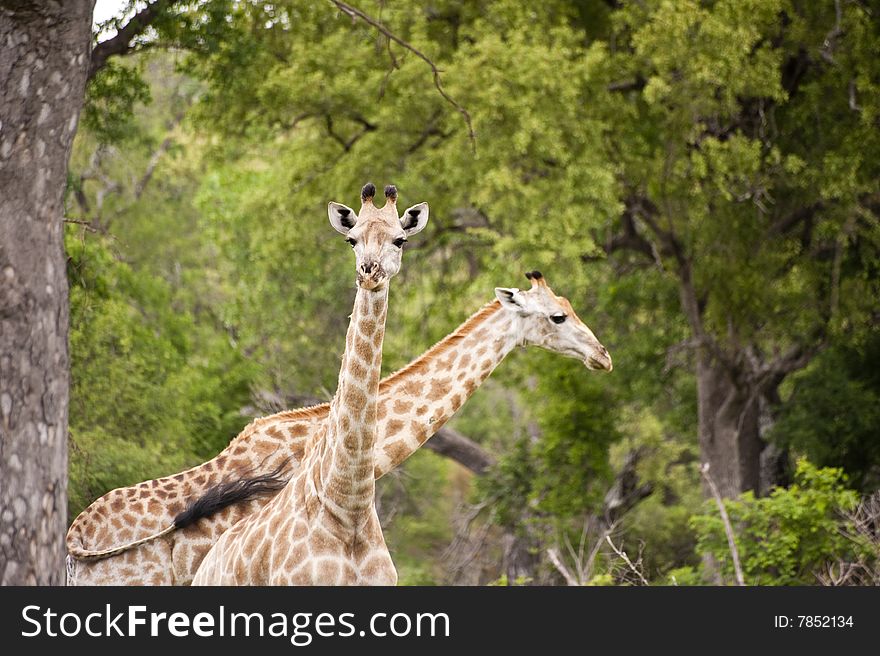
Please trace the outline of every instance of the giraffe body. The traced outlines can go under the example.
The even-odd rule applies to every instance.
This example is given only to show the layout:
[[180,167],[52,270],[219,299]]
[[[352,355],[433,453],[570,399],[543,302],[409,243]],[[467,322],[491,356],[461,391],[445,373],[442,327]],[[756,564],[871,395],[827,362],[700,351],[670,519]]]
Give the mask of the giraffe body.
[[[572,312],[570,303],[533,279],[533,290],[519,293],[533,300],[536,295],[545,297],[541,306],[533,311],[534,302],[525,304],[532,314],[523,315],[511,307],[505,293],[479,310],[449,335],[410,364],[381,381],[377,409],[378,433],[374,453],[376,480],[395,468],[442,427],[515,346],[536,345],[587,362],[590,357],[603,358],[601,345]],[[329,413],[329,403],[312,407],[282,412],[253,421],[216,458],[182,473],[109,492],[80,514],[68,533],[68,550],[73,554],[111,548],[152,534],[169,525],[190,500],[227,477],[271,471],[287,460],[292,477],[301,471],[308,445],[322,442],[324,423]],[[228,507],[185,528],[107,558],[75,560],[75,585],[189,584],[206,553],[219,537],[244,517],[259,511],[270,499],[262,498]],[[575,339],[553,340],[556,324],[546,318],[557,312],[571,312]],[[523,322],[536,325],[524,328]],[[591,346],[597,353],[589,356]]]
[[394,585],[398,577],[385,543],[374,505],[375,483],[373,453],[381,351],[387,308],[387,286],[377,293],[359,289],[351,318],[337,393],[331,404],[327,420],[320,430],[324,435],[311,448],[302,463],[300,471],[276,497],[226,532],[204,559],[193,581],[193,585]]
[[328,211],[331,223],[356,250],[358,290],[349,324],[337,388],[324,425],[324,437],[309,449],[301,470],[273,500],[223,534],[202,561],[192,585],[394,585],[398,576],[384,539],[375,506],[374,450],[377,433],[377,408],[390,279],[398,272],[405,237],[422,230],[427,220],[428,210],[426,203],[407,210],[402,221],[396,210],[397,189],[386,186],[386,205],[378,210],[371,201],[376,188],[367,184],[362,192],[362,209],[356,216],[350,208],[331,202]]

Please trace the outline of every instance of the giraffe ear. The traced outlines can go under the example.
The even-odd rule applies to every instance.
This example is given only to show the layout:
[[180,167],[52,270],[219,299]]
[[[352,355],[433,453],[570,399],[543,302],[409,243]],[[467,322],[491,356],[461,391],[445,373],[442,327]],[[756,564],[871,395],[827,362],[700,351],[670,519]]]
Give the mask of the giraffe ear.
[[331,225],[340,233],[347,235],[349,231],[355,224],[357,220],[357,214],[350,208],[342,204],[331,201],[328,205],[328,214]]
[[505,288],[499,287],[495,289],[496,297],[504,308],[517,312],[523,312],[525,309],[524,300],[519,289],[515,288]]
[[424,202],[408,208],[400,219],[402,227],[407,235],[413,235],[423,230],[427,223],[429,214],[429,205]]

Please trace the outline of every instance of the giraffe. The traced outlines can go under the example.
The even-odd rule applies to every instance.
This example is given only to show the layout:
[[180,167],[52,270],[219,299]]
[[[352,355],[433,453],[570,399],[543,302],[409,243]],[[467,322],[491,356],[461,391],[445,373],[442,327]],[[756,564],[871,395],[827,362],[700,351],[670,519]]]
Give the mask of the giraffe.
[[[281,467],[294,476],[299,470],[308,443],[315,441],[330,410],[326,404],[282,412],[253,421],[215,458],[185,472],[108,492],[77,517],[68,534],[69,563],[73,566],[72,584],[98,585],[189,584],[204,555],[226,530],[243,518],[257,512],[277,490],[268,475],[262,487],[258,474],[268,474]],[[381,381],[377,414],[379,430],[375,453],[375,478],[380,478],[403,462],[448,421],[514,348],[536,346],[582,361],[588,369],[612,371],[611,356],[574,311],[568,299],[556,295],[538,271],[525,274],[531,283],[531,290],[497,287],[494,298],[421,356]],[[248,476],[265,495],[248,496],[180,527],[175,521],[191,497],[203,495],[227,478]]]
[[328,205],[330,223],[354,248],[357,272],[357,292],[347,334],[337,386],[324,427],[324,435],[307,454],[298,473],[273,500],[226,532],[205,556],[193,580],[193,585],[395,585],[397,572],[385,542],[375,505],[374,449],[377,432],[377,406],[390,281],[400,268],[403,243],[424,228],[430,211],[426,203],[411,207],[400,218],[396,208],[397,192],[394,186],[385,187],[386,204],[380,209],[373,204],[374,187],[368,183],[361,192],[362,206],[359,214],[336,202]]

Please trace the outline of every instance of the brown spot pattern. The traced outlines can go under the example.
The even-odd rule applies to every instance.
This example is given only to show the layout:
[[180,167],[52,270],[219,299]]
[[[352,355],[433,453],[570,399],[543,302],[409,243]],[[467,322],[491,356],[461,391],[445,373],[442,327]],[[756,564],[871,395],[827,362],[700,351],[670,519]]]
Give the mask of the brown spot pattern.
[[435,401],[440,399],[446,395],[451,389],[451,379],[447,378],[435,379],[430,382],[430,389],[427,396],[428,400]]
[[409,451],[401,439],[399,440],[385,445],[383,449],[393,464],[397,464],[403,461]]
[[387,424],[385,431],[385,436],[388,437],[395,435],[401,431],[404,427],[404,422],[400,420],[396,419],[391,419]]
[[354,350],[357,355],[366,363],[372,363],[374,348],[370,343],[370,342],[360,337],[356,339]]

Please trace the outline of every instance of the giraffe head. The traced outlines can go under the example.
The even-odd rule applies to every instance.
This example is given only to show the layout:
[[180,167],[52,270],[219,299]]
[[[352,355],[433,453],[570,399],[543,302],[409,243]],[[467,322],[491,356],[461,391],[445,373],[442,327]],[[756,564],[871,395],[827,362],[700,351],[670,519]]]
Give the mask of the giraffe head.
[[612,371],[612,360],[607,350],[576,314],[568,300],[554,293],[539,271],[526,272],[526,276],[531,282],[531,289],[526,291],[515,288],[495,288],[496,295],[504,309],[516,313],[518,320],[519,339],[521,344],[536,346],[580,360],[591,370]]
[[400,270],[403,246],[408,237],[422,231],[427,223],[429,211],[428,204],[423,202],[407,209],[401,218],[396,207],[397,191],[393,184],[385,187],[386,203],[380,208],[373,203],[376,189],[372,183],[366,183],[361,192],[361,211],[357,213],[341,203],[329,202],[328,213],[331,225],[344,236],[355,252],[358,286],[368,290],[379,289]]

